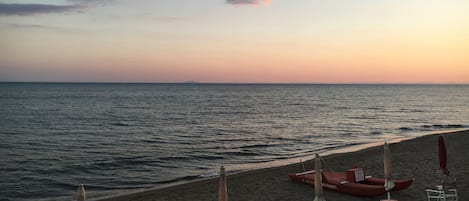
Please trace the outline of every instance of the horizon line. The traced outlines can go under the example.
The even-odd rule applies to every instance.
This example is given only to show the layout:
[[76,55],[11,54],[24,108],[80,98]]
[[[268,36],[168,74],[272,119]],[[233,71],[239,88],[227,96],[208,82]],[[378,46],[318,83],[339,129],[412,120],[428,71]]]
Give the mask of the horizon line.
[[204,82],[194,81],[172,82],[133,82],[111,81],[0,81],[1,84],[8,83],[23,83],[25,84],[29,83],[46,84],[77,84],[195,84],[195,85],[199,84],[203,85],[204,84],[216,84],[247,85],[251,84],[268,85],[321,85],[469,85],[469,83],[444,83],[422,82],[414,82],[416,83],[404,82],[401,83],[397,82]]

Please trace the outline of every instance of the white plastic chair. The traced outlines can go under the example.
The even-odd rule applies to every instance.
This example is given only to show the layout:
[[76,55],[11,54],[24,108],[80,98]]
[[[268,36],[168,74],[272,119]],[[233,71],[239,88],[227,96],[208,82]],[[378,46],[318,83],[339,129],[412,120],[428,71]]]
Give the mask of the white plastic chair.
[[428,201],[458,201],[457,190],[455,189],[440,190],[426,189],[427,197]]

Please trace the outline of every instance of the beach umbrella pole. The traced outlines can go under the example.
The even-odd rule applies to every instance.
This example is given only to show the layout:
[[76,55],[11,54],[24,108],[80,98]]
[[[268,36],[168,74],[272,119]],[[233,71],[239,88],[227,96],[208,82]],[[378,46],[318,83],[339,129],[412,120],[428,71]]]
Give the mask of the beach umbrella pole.
[[77,201],[86,201],[86,196],[85,189],[83,184],[79,184],[77,190]]
[[390,191],[394,188],[395,184],[392,182],[391,177],[391,158],[390,153],[389,146],[386,141],[384,144],[384,156],[383,154],[384,162],[384,174],[385,182],[384,187],[387,193],[387,199],[388,201],[391,200]]
[[222,165],[220,168],[220,174],[218,190],[218,201],[228,201],[227,188],[226,179],[226,175],[224,166]]
[[315,197],[313,201],[325,201],[325,199],[323,196],[322,180],[321,167],[321,162],[319,154],[316,153],[314,161],[315,173],[314,185],[315,191]]

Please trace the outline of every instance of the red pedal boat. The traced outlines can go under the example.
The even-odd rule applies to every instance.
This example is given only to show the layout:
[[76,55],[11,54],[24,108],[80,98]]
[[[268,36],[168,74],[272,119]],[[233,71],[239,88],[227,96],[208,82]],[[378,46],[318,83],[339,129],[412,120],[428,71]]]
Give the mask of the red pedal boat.
[[[364,177],[363,170],[362,168],[353,168],[344,173],[325,171],[322,172],[322,176],[323,188],[329,190],[358,196],[369,197],[373,197],[385,194],[386,192],[384,186],[385,180],[381,178],[369,177],[371,176]],[[315,170],[305,172],[293,174],[288,174],[291,180],[303,183],[314,186],[314,176]],[[415,179],[405,179],[403,180],[393,180],[395,186],[391,191],[396,191],[404,189],[410,186]]]

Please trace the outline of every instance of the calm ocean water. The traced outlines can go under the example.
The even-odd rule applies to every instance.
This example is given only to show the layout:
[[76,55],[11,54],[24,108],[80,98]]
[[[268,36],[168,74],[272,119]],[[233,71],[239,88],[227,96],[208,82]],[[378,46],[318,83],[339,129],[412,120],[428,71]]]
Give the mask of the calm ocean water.
[[240,167],[285,159],[310,156],[315,152],[398,137],[416,136],[418,131],[428,131],[469,127],[469,85],[283,85],[167,84],[122,84],[0,83],[0,200],[51,200],[60,199],[71,200],[76,191],[76,184],[84,183],[90,196],[101,195],[112,190],[122,191],[153,187],[182,180],[190,180],[215,173],[220,164],[235,167]]

